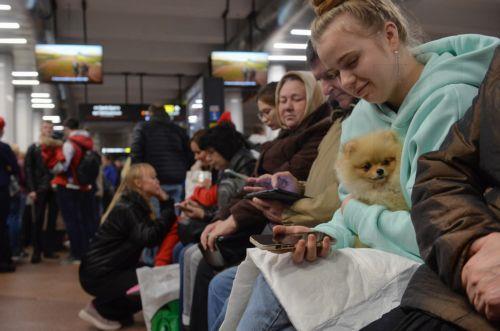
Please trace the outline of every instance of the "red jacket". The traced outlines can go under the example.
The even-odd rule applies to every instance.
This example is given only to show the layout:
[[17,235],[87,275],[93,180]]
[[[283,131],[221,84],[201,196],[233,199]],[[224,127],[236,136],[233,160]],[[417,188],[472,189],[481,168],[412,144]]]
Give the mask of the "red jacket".
[[178,225],[176,220],[163,240],[157,253],[155,257],[154,264],[156,266],[162,266],[171,264],[173,259],[173,252],[174,248],[179,241],[178,233]]
[[[165,237],[159,249],[155,258],[155,266],[160,266],[167,265],[172,263],[173,257],[173,250],[175,246],[179,241],[177,230],[178,226],[176,222]],[[197,186],[192,195],[188,198],[197,202],[206,207],[213,206],[217,204],[217,185],[212,185],[209,189],[202,186]]]
[[189,199],[194,201],[204,206],[204,207],[208,207],[213,206],[217,204],[217,191],[218,185],[214,184],[216,185],[212,185],[209,189],[203,186],[196,186],[195,189],[193,193],[189,198]]
[[41,152],[43,162],[48,169],[51,170],[59,163],[63,164],[65,161],[65,159],[62,148],[62,141],[57,140],[50,138],[45,138],[45,137],[40,140]]
[[[65,186],[66,187],[68,183],[78,185],[78,180],[76,175],[76,171],[79,164],[82,158],[84,151],[93,149],[93,142],[91,138],[86,131],[76,131],[69,137],[65,144],[69,143],[73,148],[74,152],[68,169],[56,175],[52,182],[53,185]],[[91,188],[85,187],[80,186],[80,190],[87,190]],[[64,145],[63,148],[64,151]]]

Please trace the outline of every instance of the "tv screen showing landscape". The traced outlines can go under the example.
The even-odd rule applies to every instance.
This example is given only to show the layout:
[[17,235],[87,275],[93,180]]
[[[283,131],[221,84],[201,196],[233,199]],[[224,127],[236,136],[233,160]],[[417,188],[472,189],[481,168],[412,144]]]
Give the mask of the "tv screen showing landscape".
[[263,52],[247,52],[225,51],[217,51],[211,53],[211,60],[212,76],[222,78],[225,85],[244,86],[264,85],[267,83],[268,59],[268,54]]
[[65,83],[91,83],[98,84],[102,83],[102,46],[98,45],[71,45],[49,44],[38,44],[35,49],[37,66],[40,81],[44,82]]

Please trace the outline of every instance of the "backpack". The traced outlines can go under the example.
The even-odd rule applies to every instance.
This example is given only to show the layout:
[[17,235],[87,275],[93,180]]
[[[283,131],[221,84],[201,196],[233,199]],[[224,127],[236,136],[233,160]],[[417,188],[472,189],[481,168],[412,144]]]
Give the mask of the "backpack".
[[79,185],[94,185],[99,174],[101,163],[101,157],[96,151],[92,150],[85,150],[78,146],[82,152],[82,156],[76,168],[76,178]]

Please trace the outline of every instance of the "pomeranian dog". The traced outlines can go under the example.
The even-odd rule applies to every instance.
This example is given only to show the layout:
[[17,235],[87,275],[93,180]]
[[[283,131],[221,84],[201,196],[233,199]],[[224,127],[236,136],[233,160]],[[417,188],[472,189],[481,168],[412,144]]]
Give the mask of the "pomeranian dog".
[[400,166],[402,146],[397,135],[394,131],[386,130],[367,134],[349,141],[342,146],[340,153],[335,165],[338,176],[341,182],[355,199],[370,205],[376,204],[385,206],[390,210],[394,211],[401,210],[409,210],[402,193],[399,179],[400,175]]

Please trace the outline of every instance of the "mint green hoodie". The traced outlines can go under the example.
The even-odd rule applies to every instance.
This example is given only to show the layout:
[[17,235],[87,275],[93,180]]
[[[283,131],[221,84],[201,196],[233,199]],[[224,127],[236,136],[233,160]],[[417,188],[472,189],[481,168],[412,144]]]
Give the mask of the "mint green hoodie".
[[[495,50],[500,43],[500,39],[478,35],[460,35],[432,41],[415,48],[413,52],[417,60],[425,65],[423,72],[402,103],[396,114],[385,105],[372,104],[362,100],[355,107],[350,117],[343,122],[341,140],[342,144],[354,138],[376,130],[391,129],[398,133],[403,144],[401,161],[400,182],[407,204],[411,207],[411,194],[416,174],[418,157],[423,154],[438,149],[454,123],[462,117],[470,106],[484,77]],[[337,210],[331,221],[317,226],[316,230],[326,233],[337,239],[334,249],[353,246],[356,234],[365,245],[417,260],[421,261],[415,233],[408,211],[393,212],[380,205],[370,205],[351,199],[342,212]],[[339,189],[341,199],[345,198],[348,193],[341,185]]]

